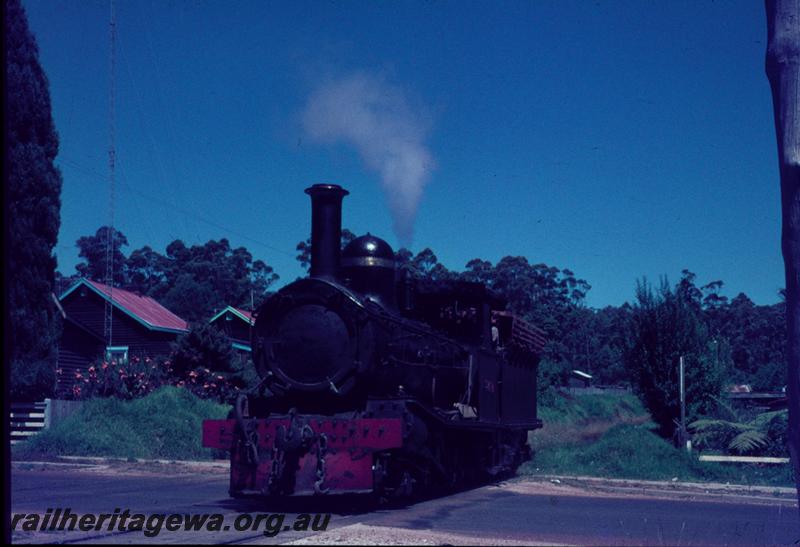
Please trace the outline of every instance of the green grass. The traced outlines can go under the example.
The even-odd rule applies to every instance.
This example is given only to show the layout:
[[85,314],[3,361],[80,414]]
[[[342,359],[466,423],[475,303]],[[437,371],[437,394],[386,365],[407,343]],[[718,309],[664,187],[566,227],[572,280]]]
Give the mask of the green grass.
[[13,447],[12,454],[15,460],[31,460],[38,457],[50,457],[62,455],[160,459],[209,459],[218,455],[215,450],[201,447],[202,420],[225,418],[230,410],[229,406],[198,398],[183,388],[164,387],[145,397],[130,401],[125,401],[113,398],[88,400],[84,403],[80,410],[63,421],[24,442]]
[[649,416],[638,398],[633,394],[621,395],[585,395],[571,396],[550,390],[540,398],[539,416],[546,422],[568,422],[573,423],[585,421],[596,421],[624,419]]
[[697,461],[696,457],[673,446],[654,432],[655,427],[636,396],[588,395],[573,397],[551,393],[540,408],[540,414],[545,424],[544,428],[531,433],[530,442],[534,452],[534,459],[520,468],[521,474],[545,474],[574,475],[651,480],[670,480],[674,478],[685,481],[794,486],[789,465],[721,464]]

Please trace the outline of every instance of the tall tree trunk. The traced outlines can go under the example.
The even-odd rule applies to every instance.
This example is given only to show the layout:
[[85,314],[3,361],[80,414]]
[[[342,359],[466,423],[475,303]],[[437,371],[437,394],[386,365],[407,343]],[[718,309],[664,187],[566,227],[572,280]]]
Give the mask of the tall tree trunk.
[[787,347],[787,379],[789,447],[798,493],[800,501],[800,159],[800,0],[766,0],[768,39],[766,59],[766,71],[772,92],[778,151],[782,212],[782,249],[785,266],[786,287]]

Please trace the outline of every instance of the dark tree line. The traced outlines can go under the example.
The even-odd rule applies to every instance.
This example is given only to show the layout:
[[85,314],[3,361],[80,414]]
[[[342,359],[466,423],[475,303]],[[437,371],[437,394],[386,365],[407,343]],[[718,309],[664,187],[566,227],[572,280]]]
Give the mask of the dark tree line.
[[[615,383],[631,380],[622,359],[630,338],[629,325],[636,309],[642,305],[638,296],[633,304],[592,309],[585,305],[585,298],[591,286],[568,269],[529,263],[525,257],[504,257],[496,264],[480,259],[469,260],[462,272],[450,271],[440,263],[431,249],[426,249],[415,255],[404,248],[397,252],[398,261],[418,277],[430,280],[462,279],[484,283],[508,301],[511,310],[544,329],[550,338],[546,356],[551,361],[562,362],[594,374],[601,383]],[[716,281],[697,287],[695,274],[685,269],[678,283],[671,289],[703,325],[705,338],[730,345],[731,370],[726,371],[730,382],[749,383],[760,389],[781,388],[785,383],[780,369],[785,363],[785,303],[757,306],[743,293],[730,300],[720,294],[724,282]]]
[[[458,279],[483,283],[507,301],[510,310],[545,330],[549,339],[540,368],[542,387],[565,384],[574,368],[593,374],[596,384],[633,386],[653,411],[664,418],[658,422],[666,435],[677,412],[677,360],[684,355],[691,398],[690,417],[707,412],[714,395],[718,395],[723,384],[746,383],[757,389],[781,389],[785,384],[785,304],[763,306],[756,305],[743,293],[730,300],[721,294],[722,280],[698,286],[695,274],[685,269],[674,287],[664,279],[656,289],[641,281],[631,304],[593,309],[584,303],[591,286],[569,269],[529,262],[524,256],[506,256],[495,263],[477,258],[468,262],[462,271],[450,270],[439,262],[436,255],[429,247],[415,254],[402,247],[395,255],[400,268],[429,285]],[[114,235],[115,285],[155,298],[171,310],[190,321],[205,320],[227,304],[245,308],[259,305],[278,276],[263,261],[255,260],[245,248],[232,248],[225,239],[188,247],[178,239],[168,245],[163,255],[147,245],[126,255],[127,238],[118,230]],[[102,280],[105,274],[107,228],[101,227],[94,236],[83,236],[76,242],[83,262],[76,267],[77,275]],[[308,269],[310,254],[309,240],[297,244],[298,261]],[[342,238],[343,248],[355,235],[345,228]],[[61,279],[61,291],[75,279]]]
[[569,269],[531,263],[524,257],[505,256],[495,264],[481,259],[470,260],[463,271],[451,271],[439,262],[434,252],[428,248],[415,255],[405,248],[396,253],[398,262],[413,275],[429,283],[458,279],[482,282],[508,301],[509,309],[545,330],[549,339],[540,368],[540,387],[564,384],[574,368],[590,373],[598,384],[631,385],[644,401],[665,436],[671,435],[679,414],[678,387],[678,361],[683,355],[686,367],[688,418],[695,418],[712,412],[724,385],[744,383],[757,390],[780,390],[786,385],[786,304],[756,305],[743,293],[730,300],[720,293],[724,282],[717,280],[698,287],[694,273],[684,270],[679,281],[673,286],[664,278],[656,289],[643,280],[638,284],[632,304],[593,309],[586,306],[585,298],[591,286]]
[[[8,262],[4,268],[7,278],[7,326],[11,343],[8,349],[13,375],[27,379],[20,386],[36,386],[40,389],[52,387],[56,340],[59,335],[60,323],[52,298],[56,261],[53,252],[60,224],[60,210],[61,174],[54,164],[60,144],[52,118],[48,81],[38,59],[38,47],[29,29],[25,11],[18,0],[8,0],[6,4],[4,19],[6,62],[6,180],[4,190],[6,202],[7,240],[9,245]],[[12,385],[12,394],[24,397],[28,393],[17,393]]]
[[[671,367],[679,354],[695,356],[697,370],[704,369],[707,382],[696,382],[705,398],[722,384],[745,383],[758,390],[782,389],[785,384],[786,341],[785,304],[756,305],[743,293],[730,300],[721,293],[724,283],[718,279],[699,286],[694,272],[684,270],[679,281],[673,287],[664,279],[656,290],[643,281],[637,289],[633,303],[594,309],[587,307],[584,300],[592,286],[569,269],[530,262],[522,256],[507,256],[495,263],[477,258],[468,262],[462,271],[451,270],[440,263],[434,251],[427,247],[416,254],[403,247],[396,252],[397,265],[428,284],[458,279],[483,283],[507,300],[511,310],[545,330],[549,339],[541,367],[544,383],[565,383],[571,371],[577,369],[590,373],[599,384],[637,384],[643,364],[632,357],[638,351],[662,351],[662,360]],[[647,314],[660,322],[661,335],[662,347],[648,348],[640,345],[637,336],[643,336]],[[310,240],[298,244],[298,260],[307,270],[310,257]],[[350,230],[343,230],[343,247],[355,236]],[[677,407],[663,399],[670,413]],[[702,404],[695,412],[707,410]]]
[[[216,312],[228,305],[249,309],[257,307],[268,294],[269,288],[279,277],[263,260],[254,260],[252,254],[244,247],[233,248],[227,239],[212,240],[202,245],[187,246],[179,239],[166,246],[164,255],[147,246],[134,250],[127,257],[122,249],[129,244],[122,232],[115,230],[113,240],[114,286],[152,297],[178,315],[189,321],[207,320]],[[59,279],[60,289],[64,290],[79,277],[86,277],[102,282],[105,278],[107,256],[105,250],[109,227],[100,227],[95,235],[80,237],[76,243],[83,261],[76,266],[77,276]]]
[[[298,243],[296,247],[298,254],[296,257],[301,266],[306,272],[310,272],[311,258],[311,239],[310,237],[305,240]],[[343,228],[341,234],[341,248],[344,249],[356,236],[353,232],[346,228]]]

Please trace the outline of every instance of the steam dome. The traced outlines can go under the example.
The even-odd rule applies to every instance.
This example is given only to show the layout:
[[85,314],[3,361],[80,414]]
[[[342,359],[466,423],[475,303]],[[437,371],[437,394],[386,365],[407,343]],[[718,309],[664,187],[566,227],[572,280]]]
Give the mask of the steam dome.
[[395,265],[394,252],[387,242],[368,233],[351,241],[342,252],[342,275],[346,283],[356,291],[364,294],[386,305],[394,306],[395,296]]

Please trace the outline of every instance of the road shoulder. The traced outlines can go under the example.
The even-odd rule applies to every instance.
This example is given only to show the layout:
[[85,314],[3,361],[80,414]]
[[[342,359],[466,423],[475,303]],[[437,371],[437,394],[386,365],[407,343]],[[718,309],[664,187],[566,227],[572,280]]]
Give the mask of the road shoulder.
[[652,481],[632,479],[618,479],[582,476],[542,475],[526,475],[509,480],[507,485],[510,490],[522,493],[542,493],[542,489],[557,488],[567,494],[571,491],[578,495],[593,493],[597,495],[632,496],[656,497],[667,499],[683,499],[776,505],[797,506],[797,493],[794,488],[773,486],[686,482],[678,481]]

